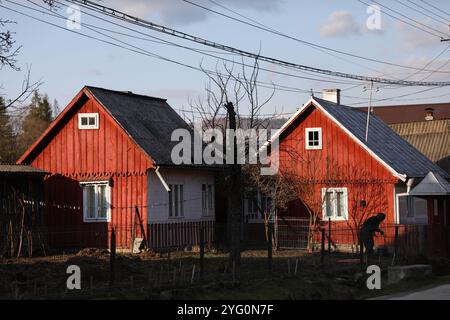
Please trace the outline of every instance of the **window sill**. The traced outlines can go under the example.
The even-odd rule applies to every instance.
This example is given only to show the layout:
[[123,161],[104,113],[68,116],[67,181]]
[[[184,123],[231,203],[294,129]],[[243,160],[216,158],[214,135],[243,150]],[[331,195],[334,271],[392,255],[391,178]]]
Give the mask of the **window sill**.
[[89,219],[83,219],[83,222],[86,223],[95,223],[102,222],[106,223],[110,222],[110,219],[106,218],[97,219],[93,218]]
[[331,218],[331,219],[328,217],[327,217],[322,220],[325,222],[329,222],[327,221],[336,222],[345,222],[349,220],[346,218]]

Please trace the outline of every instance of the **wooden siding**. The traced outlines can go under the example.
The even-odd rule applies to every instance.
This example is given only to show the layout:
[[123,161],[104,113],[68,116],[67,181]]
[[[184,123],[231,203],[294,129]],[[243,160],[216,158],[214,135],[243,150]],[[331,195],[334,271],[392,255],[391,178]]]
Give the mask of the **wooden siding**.
[[[321,197],[321,187],[346,187],[348,191],[349,207],[355,204],[352,196],[362,184],[382,185],[382,198],[379,208],[375,208],[373,214],[378,211],[387,213],[386,223],[390,224],[394,223],[394,214],[395,210],[394,199],[394,186],[398,180],[389,170],[373,157],[362,147],[351,138],[345,131],[318,109],[311,105],[283,133],[280,138],[280,171],[295,172],[298,176],[312,179],[316,184],[317,197]],[[305,150],[305,128],[322,128],[322,150]],[[284,214],[288,216],[307,216],[306,210],[297,204],[289,208]],[[345,226],[347,222],[341,222],[337,225]],[[308,164],[309,160],[313,165]]]
[[[147,170],[152,167],[151,159],[130,139],[117,123],[95,100],[84,97],[73,102],[75,107],[67,106],[69,110],[38,147],[37,151],[33,152],[31,164],[46,171],[51,172],[52,176],[45,181],[45,218],[48,224],[49,240],[50,244],[56,247],[108,247],[108,235],[112,227],[116,228],[117,236],[117,246],[125,248],[130,247],[132,214],[134,214],[134,207],[138,206],[144,225],[147,225]],[[111,194],[111,223],[83,223],[82,196],[82,191],[79,185],[80,181],[108,180],[110,177],[112,181]],[[78,130],[78,113],[96,113],[99,112],[99,130]]]

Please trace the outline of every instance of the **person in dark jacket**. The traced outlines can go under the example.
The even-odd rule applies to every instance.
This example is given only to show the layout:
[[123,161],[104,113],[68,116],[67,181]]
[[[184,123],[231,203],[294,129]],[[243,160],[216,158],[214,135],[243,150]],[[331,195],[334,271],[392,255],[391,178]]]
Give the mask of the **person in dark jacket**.
[[362,241],[366,249],[366,253],[371,254],[373,253],[374,241],[374,236],[376,232],[381,233],[379,234],[384,235],[384,233],[379,227],[380,224],[386,217],[384,213],[378,213],[378,214],[367,219],[363,224],[361,228],[360,235]]

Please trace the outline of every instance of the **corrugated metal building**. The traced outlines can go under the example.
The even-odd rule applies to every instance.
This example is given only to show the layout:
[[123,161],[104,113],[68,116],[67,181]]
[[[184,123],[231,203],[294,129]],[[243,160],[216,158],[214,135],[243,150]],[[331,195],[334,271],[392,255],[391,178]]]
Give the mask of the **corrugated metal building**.
[[447,172],[450,173],[450,119],[443,120],[438,120],[391,124],[391,128],[395,130],[398,134],[406,140],[431,160],[436,163]]

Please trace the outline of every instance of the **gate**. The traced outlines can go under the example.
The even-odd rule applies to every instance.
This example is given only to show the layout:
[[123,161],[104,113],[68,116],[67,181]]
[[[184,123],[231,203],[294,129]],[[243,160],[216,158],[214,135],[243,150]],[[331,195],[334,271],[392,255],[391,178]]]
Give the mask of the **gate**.
[[301,249],[306,250],[308,245],[308,239],[310,227],[308,218],[288,217],[280,216],[276,216],[276,222],[275,226],[276,246],[280,249]]

